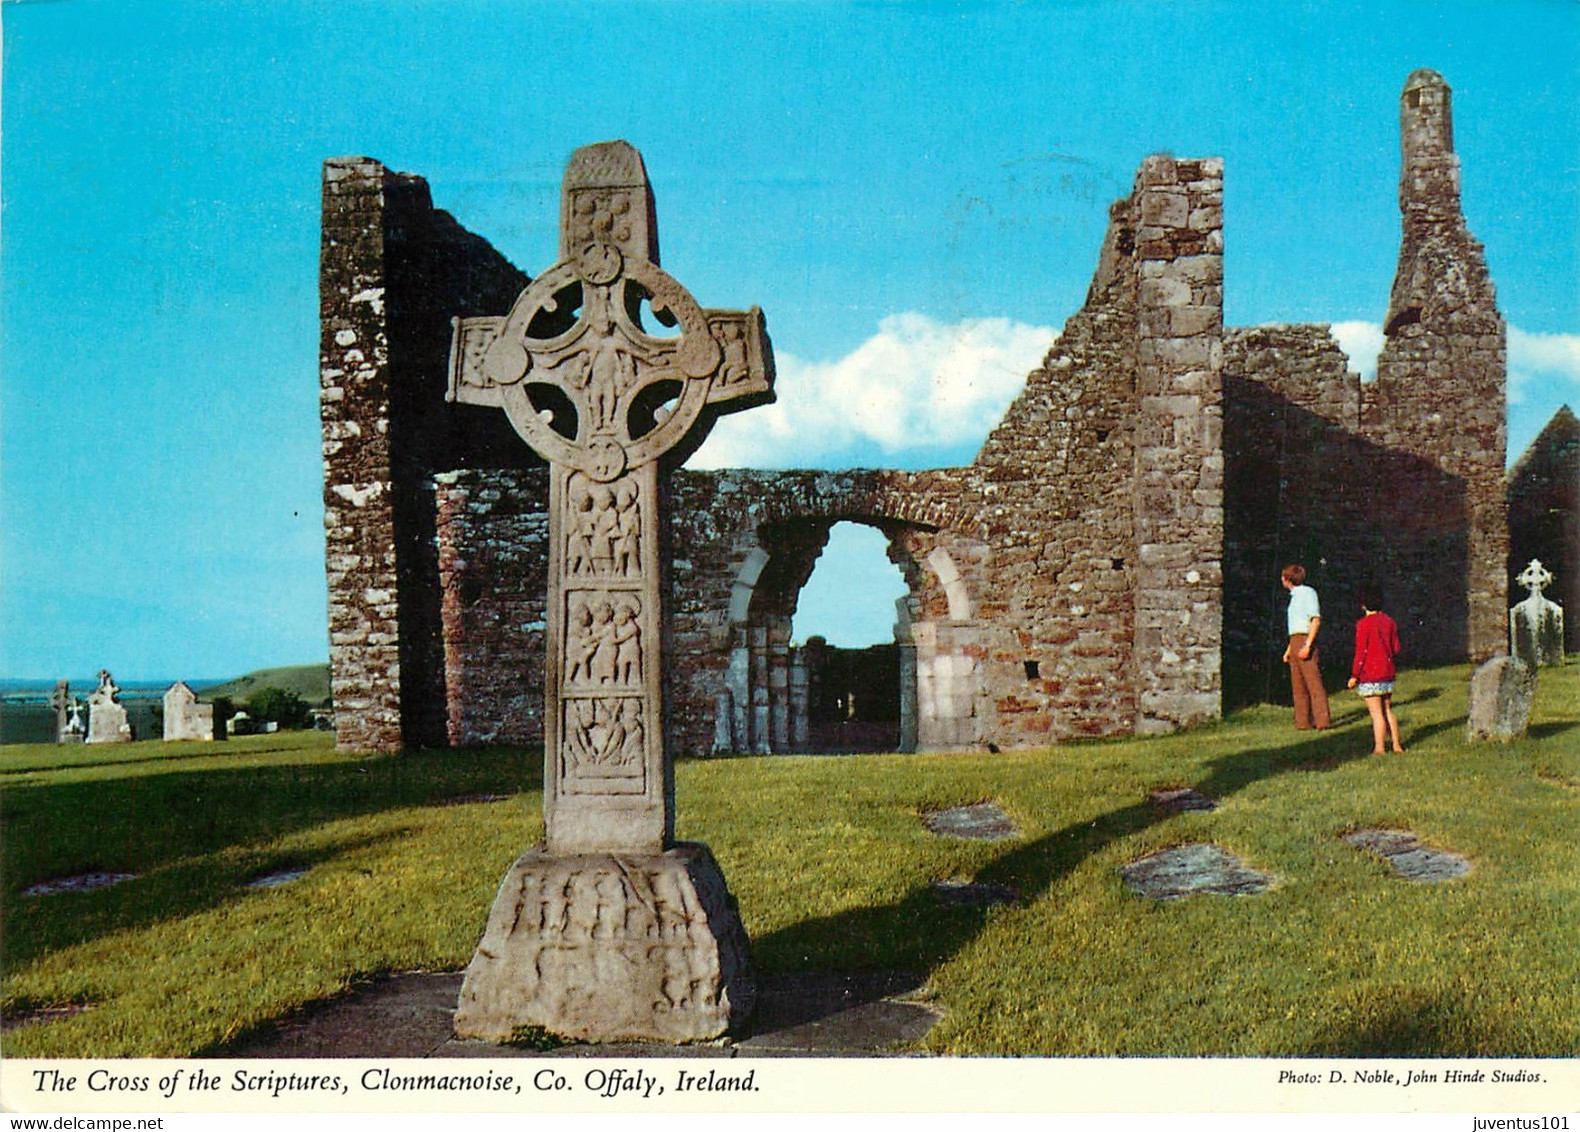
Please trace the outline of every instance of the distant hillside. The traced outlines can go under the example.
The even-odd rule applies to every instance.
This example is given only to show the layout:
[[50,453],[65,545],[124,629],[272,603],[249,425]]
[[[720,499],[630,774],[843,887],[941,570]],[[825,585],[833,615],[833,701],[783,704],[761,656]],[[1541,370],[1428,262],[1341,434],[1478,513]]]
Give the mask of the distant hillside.
[[326,706],[330,699],[329,667],[326,663],[264,669],[216,685],[194,689],[203,700],[208,701],[221,696],[230,698],[239,708],[255,693],[272,686],[288,692],[294,692],[311,706]]

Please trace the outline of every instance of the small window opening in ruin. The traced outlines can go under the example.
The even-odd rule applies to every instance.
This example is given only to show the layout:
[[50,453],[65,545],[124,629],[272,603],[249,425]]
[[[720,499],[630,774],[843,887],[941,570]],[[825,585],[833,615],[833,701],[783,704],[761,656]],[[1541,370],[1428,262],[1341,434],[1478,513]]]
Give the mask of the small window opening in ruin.
[[1110,429],[1105,427],[1101,427],[1096,430],[1096,439],[1099,444],[1105,443],[1108,439],[1111,433]]
[[463,605],[469,607],[476,605],[481,598],[483,591],[481,582],[477,577],[467,576],[461,581],[460,592]]
[[1125,569],[1126,561],[1124,558],[1111,558],[1111,569],[1117,571]]
[[1026,677],[1028,681],[1034,681],[1040,679],[1040,661],[1036,660],[1028,659],[1023,662]]
[[1405,326],[1420,323],[1422,313],[1420,307],[1411,307],[1400,311],[1389,323],[1385,329],[1385,335],[1391,335],[1399,329]]
[[1412,90],[1406,93],[1406,102],[1408,107],[1412,109],[1419,108],[1421,100],[1420,92],[1416,90]]

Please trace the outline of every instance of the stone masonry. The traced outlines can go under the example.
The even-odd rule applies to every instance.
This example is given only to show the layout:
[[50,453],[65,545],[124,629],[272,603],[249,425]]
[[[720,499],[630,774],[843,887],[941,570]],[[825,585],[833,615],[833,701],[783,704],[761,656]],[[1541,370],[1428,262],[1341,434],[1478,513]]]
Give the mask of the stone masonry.
[[[1113,205],[1090,291],[970,466],[926,471],[661,471],[666,738],[673,753],[806,750],[807,659],[790,638],[797,598],[835,522],[858,521],[882,531],[909,591],[896,613],[903,749],[1012,748],[1078,738],[1167,731],[1218,717],[1224,703],[1275,697],[1283,686],[1280,566],[1302,560],[1325,603],[1324,664],[1333,674],[1347,669],[1351,614],[1361,584],[1380,580],[1412,664],[1486,658],[1504,646],[1509,569],[1504,490],[1504,333],[1481,252],[1460,214],[1447,85],[1432,72],[1416,72],[1401,97],[1403,241],[1377,381],[1362,383],[1325,325],[1222,326],[1224,169],[1218,159],[1147,158],[1129,195]],[[422,182],[357,157],[326,165],[323,279],[325,464],[336,725],[342,746],[373,749],[541,740],[548,477],[540,462],[510,452],[467,405],[444,405],[449,315],[505,309],[526,278],[430,204]]]
[[332,688],[339,745],[348,749],[396,749],[404,745],[442,745],[447,739],[445,683],[441,643],[434,473],[464,463],[516,467],[542,463],[523,451],[506,425],[476,407],[444,405],[445,381],[451,317],[508,306],[527,278],[442,211],[433,209],[425,183],[364,158],[330,160],[324,166],[320,304],[320,362]]

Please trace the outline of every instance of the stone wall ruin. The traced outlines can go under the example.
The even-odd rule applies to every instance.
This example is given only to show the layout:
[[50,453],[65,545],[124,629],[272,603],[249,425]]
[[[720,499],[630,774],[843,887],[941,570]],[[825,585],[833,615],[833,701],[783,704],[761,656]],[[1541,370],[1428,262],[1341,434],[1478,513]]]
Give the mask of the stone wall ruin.
[[1580,421],[1567,405],[1559,410],[1510,470],[1508,487],[1511,564],[1516,569],[1532,560],[1541,560],[1556,578],[1546,595],[1570,612],[1565,623],[1565,650],[1580,653],[1580,598]]
[[[663,475],[666,735],[672,753],[811,750],[809,658],[790,639],[797,598],[836,522],[860,522],[881,531],[909,590],[896,615],[901,749],[1013,748],[1081,738],[1167,731],[1218,718],[1224,703],[1278,697],[1283,684],[1281,565],[1303,560],[1326,604],[1325,666],[1347,667],[1350,612],[1365,581],[1382,581],[1412,664],[1488,658],[1504,647],[1509,550],[1504,473],[1504,330],[1482,256],[1460,213],[1447,84],[1425,70],[1411,75],[1401,100],[1403,241],[1376,382],[1361,382],[1325,325],[1223,327],[1223,165],[1218,159],[1147,158],[1129,195],[1113,205],[1090,291],[970,466],[926,471],[668,471]],[[506,308],[527,278],[431,204],[423,182],[360,157],[325,164],[322,384],[334,698],[339,745],[360,750],[541,740],[547,543],[547,473],[490,413],[443,401],[451,318]]]

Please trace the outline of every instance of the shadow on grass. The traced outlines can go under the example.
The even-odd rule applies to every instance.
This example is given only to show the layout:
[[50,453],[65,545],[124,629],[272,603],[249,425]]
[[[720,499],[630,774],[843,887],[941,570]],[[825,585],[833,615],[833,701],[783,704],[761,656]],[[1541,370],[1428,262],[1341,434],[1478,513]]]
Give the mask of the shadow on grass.
[[[765,971],[866,969],[877,965],[891,968],[930,971],[959,953],[1001,909],[943,903],[925,886],[896,903],[859,909],[797,923],[753,940],[754,962]],[[1174,817],[1140,800],[1089,821],[1075,823],[1006,851],[975,873],[979,882],[1011,887],[1028,903],[1035,901],[1087,860],[1120,841]],[[1253,783],[1293,772],[1321,772],[1368,757],[1352,733],[1332,732],[1280,747],[1233,753],[1212,761],[1207,774],[1191,784],[1204,795],[1221,801]]]
[[1531,725],[1526,733],[1529,738],[1539,740],[1549,738],[1580,728],[1580,724],[1572,721],[1559,721]]
[[1411,1057],[1458,1058],[1497,1056],[1495,1052],[1511,1048],[1506,1029],[1473,1004],[1403,985],[1368,988],[1368,998],[1343,1011],[1331,1030],[1318,1038],[1302,1056],[1340,1058]]
[[[38,776],[47,776],[56,771],[68,772],[113,769],[131,772],[157,768],[163,773],[183,773],[181,763],[200,760],[215,761],[230,756],[246,757],[256,752],[208,743],[202,750],[194,749],[182,750],[177,753],[152,754],[142,758],[107,758],[95,760],[74,761],[67,758],[54,759],[32,756],[9,765],[0,756],[0,772],[8,776],[28,776],[30,781],[36,781]],[[273,750],[256,753],[273,754]]]
[[[221,851],[257,846],[337,820],[365,817],[401,808],[438,805],[462,797],[522,791],[541,783],[541,753],[512,748],[482,748],[474,750],[411,753],[379,758],[256,767],[208,767],[77,782],[9,785],[0,797],[0,835],[3,839],[5,968],[9,970],[31,958],[112,932],[182,916],[235,896],[238,881],[211,858]],[[20,892],[36,882],[91,872],[134,873],[144,879],[96,891],[26,899]]]
[[198,914],[270,889],[248,887],[256,879],[288,870],[308,870],[349,853],[394,842],[407,833],[397,829],[374,836],[351,838],[311,851],[259,851],[222,865],[207,859],[176,864],[112,886],[91,891],[19,899],[9,908],[6,925],[4,965],[8,972],[48,953],[85,943],[113,932],[132,931]]

